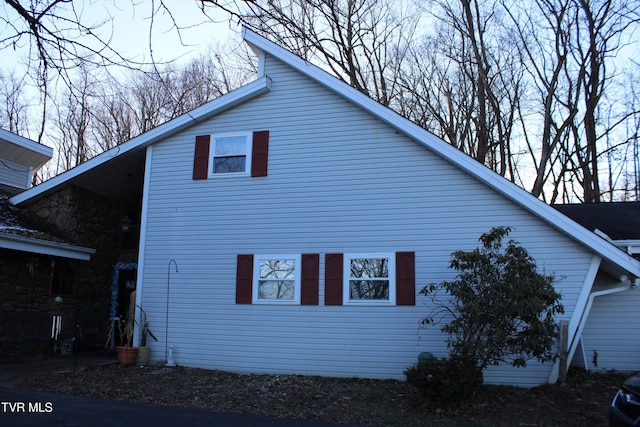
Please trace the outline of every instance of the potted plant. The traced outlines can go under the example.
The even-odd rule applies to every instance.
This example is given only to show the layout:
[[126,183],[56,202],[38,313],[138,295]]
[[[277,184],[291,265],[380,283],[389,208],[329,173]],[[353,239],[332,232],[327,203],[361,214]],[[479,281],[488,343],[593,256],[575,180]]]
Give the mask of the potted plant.
[[129,308],[125,321],[119,321],[117,324],[119,332],[121,345],[116,347],[117,358],[120,363],[127,364],[132,364],[136,361],[138,350],[138,348],[132,346],[135,318],[135,291],[131,293]]
[[138,364],[144,365],[148,364],[150,352],[150,348],[146,346],[148,337],[152,338],[156,341],[158,341],[157,337],[153,334],[149,328],[149,324],[146,313],[142,307],[138,306],[140,310],[141,314],[141,323],[140,338],[137,357],[136,362]]

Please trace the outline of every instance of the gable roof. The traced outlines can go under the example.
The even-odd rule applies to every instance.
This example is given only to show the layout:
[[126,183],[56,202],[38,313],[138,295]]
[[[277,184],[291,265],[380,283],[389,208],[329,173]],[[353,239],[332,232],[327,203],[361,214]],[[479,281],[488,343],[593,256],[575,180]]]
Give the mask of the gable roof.
[[[519,187],[444,141],[319,68],[307,62],[290,52],[247,29],[243,29],[243,38],[252,47],[259,57],[258,79],[191,112],[175,119],[100,155],[69,171],[12,198],[12,202],[18,204],[52,191],[59,186],[82,183],[96,188],[98,179],[108,165],[129,152],[138,151],[185,128],[265,92],[270,89],[270,80],[264,73],[264,55],[270,55],[366,111],[458,167],[463,171],[479,180],[556,228],[602,257],[608,270],[615,275],[627,274],[636,277],[640,276],[640,263],[604,239],[596,235]],[[110,176],[108,185],[115,188]],[[92,179],[83,181],[83,175]]]

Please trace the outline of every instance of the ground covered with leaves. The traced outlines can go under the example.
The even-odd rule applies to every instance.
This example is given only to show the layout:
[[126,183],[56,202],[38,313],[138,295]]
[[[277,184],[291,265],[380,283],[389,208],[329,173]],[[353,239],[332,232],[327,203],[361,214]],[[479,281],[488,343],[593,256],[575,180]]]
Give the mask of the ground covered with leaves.
[[531,389],[500,386],[483,386],[474,398],[455,408],[444,409],[422,399],[415,389],[406,382],[389,380],[343,379],[319,377],[274,375],[242,375],[219,371],[177,367],[169,368],[127,366],[114,363],[84,367],[53,374],[37,375],[23,381],[18,387],[49,392],[151,404],[260,415],[282,418],[311,420],[339,424],[352,424],[376,426],[590,426],[607,425],[607,413],[610,402],[619,386],[627,376],[619,373],[589,373],[579,370],[572,370],[565,385],[546,385]]

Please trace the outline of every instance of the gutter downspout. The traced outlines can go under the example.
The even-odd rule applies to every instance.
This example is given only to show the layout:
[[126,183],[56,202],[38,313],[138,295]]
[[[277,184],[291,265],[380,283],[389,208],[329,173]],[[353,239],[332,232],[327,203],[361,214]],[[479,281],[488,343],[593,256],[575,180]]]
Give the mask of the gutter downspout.
[[[638,286],[633,283],[623,287],[619,287],[607,289],[590,293],[584,310],[580,319],[577,330],[573,336],[567,357],[567,369],[569,368],[570,362],[573,358],[582,334],[585,325],[595,298],[598,297],[635,289]],[[556,362],[548,381],[550,383],[556,383],[558,376],[559,362]],[[621,284],[624,278],[620,278]]]

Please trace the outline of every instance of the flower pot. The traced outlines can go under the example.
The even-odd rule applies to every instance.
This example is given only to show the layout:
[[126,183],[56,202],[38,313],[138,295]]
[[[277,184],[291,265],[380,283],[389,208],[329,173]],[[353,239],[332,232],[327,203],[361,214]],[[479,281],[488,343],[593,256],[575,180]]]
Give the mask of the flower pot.
[[134,364],[136,360],[139,349],[136,347],[131,347],[117,346],[116,349],[117,359],[119,363],[126,364]]
[[136,364],[141,365],[147,365],[149,362],[150,351],[150,347],[144,347],[140,347],[139,346],[136,360]]

